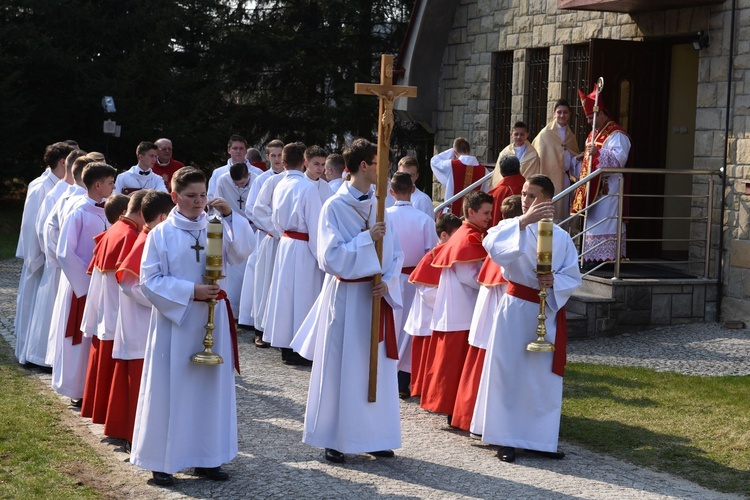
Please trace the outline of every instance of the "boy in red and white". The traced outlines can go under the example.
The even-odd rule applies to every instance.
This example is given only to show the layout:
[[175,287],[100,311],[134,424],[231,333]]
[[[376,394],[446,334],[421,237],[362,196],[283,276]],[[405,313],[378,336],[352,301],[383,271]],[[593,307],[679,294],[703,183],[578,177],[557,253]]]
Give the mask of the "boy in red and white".
[[404,255],[404,261],[399,281],[401,290],[403,308],[396,329],[399,348],[398,376],[400,397],[407,399],[410,395],[410,381],[412,354],[412,336],[404,332],[404,326],[416,292],[415,286],[409,283],[409,276],[421,260],[437,243],[434,220],[414,207],[410,200],[415,188],[410,175],[405,172],[396,172],[393,176],[390,183],[390,194],[395,198],[395,205],[387,209],[391,222],[391,228],[395,233]]
[[468,340],[471,319],[479,288],[476,278],[487,254],[482,245],[482,239],[491,221],[492,197],[481,191],[473,191],[464,196],[463,205],[465,219],[462,226],[447,243],[439,247],[431,265],[442,269],[431,325],[433,332],[424,371],[420,403],[421,408],[438,413],[447,414],[450,423],[462,370],[469,347]]
[[57,248],[57,259],[62,271],[52,317],[51,327],[55,333],[58,345],[53,365],[52,389],[73,399],[80,399],[83,395],[91,340],[82,336],[81,325],[83,312],[90,281],[90,276],[87,271],[93,256],[96,236],[110,226],[104,211],[104,201],[111,195],[114,188],[116,169],[104,163],[95,162],[87,165],[83,172],[83,181],[88,193],[76,199],[62,223]]
[[[465,138],[459,137],[454,140],[453,147],[432,157],[430,164],[435,177],[445,188],[445,201],[451,197],[487,175],[488,171],[471,153],[471,146]],[[452,204],[449,211],[458,216],[462,216],[462,202],[459,198]],[[485,182],[476,189],[487,190],[489,183]]]
[[[515,448],[523,448],[550,458],[563,458],[564,454],[557,450],[562,401],[562,390],[567,338],[564,305],[581,282],[576,249],[568,233],[553,224],[552,274],[537,275],[537,222],[544,218],[554,218],[554,208],[551,201],[555,186],[547,176],[535,175],[528,179],[522,191],[523,216],[502,221],[488,232],[483,244],[493,261],[501,266],[508,285],[495,314],[495,324],[489,341],[475,409],[485,413],[474,418],[483,424],[482,441],[500,446],[497,457],[506,462],[516,461]],[[544,353],[526,351],[526,344],[535,338],[539,312],[539,288],[547,287],[546,338],[556,346],[554,352]]]
[[[507,285],[507,280],[503,277],[501,268],[487,256],[477,278],[480,287],[469,331],[469,348],[462,372],[453,413],[451,425],[469,432],[472,425],[472,417],[476,414],[475,407],[480,380],[485,358],[487,345],[494,319],[495,312]],[[502,200],[502,219],[512,218],[522,215],[520,195],[515,195]],[[481,435],[483,421],[475,418],[472,434]]]
[[334,192],[329,185],[323,176],[325,170],[326,158],[326,152],[319,146],[309,146],[304,153],[304,171],[306,178],[315,185],[322,203],[332,196]]
[[317,185],[302,172],[305,161],[306,150],[301,143],[290,143],[283,148],[282,157],[286,174],[274,189],[272,222],[277,233],[281,235],[276,256],[269,293],[268,314],[264,337],[274,347],[280,348],[282,361],[290,365],[310,365],[309,361],[290,349],[293,336],[307,315],[321,290],[324,275],[317,264],[317,231],[322,204]]
[[114,361],[114,370],[104,426],[104,434],[111,437],[123,439],[130,443],[132,439],[148,331],[153,304],[144,296],[140,286],[140,270],[143,251],[148,233],[166,219],[174,204],[169,194],[151,190],[144,195],[141,205],[141,213],[145,223],[130,251],[118,266],[116,277],[118,283],[119,305],[112,354]]
[[425,361],[432,332],[430,327],[440,276],[442,269],[431,266],[438,246],[444,244],[462,225],[461,220],[455,215],[448,213],[438,217],[436,224],[436,232],[438,239],[437,246],[429,251],[421,260],[409,276],[409,283],[415,287],[416,293],[409,311],[403,310],[407,317],[404,326],[404,331],[412,337],[411,381],[411,396],[420,396]]
[[[98,235],[93,258],[89,266],[91,277],[81,327],[84,335],[92,338],[84,392],[84,399],[81,411],[81,417],[92,418],[92,423],[103,424],[105,420],[114,366],[112,354],[120,304],[119,297],[119,289],[114,273],[134,244],[142,227],[141,203],[148,190],[140,190],[133,193],[130,198],[115,194],[108,199],[105,205],[105,214],[110,210],[116,197],[122,196],[127,204],[126,212],[123,216],[114,217],[115,223],[108,217],[111,226],[104,234]],[[119,207],[114,210],[116,214],[120,212]]]
[[115,192],[118,193],[128,195],[140,189],[152,189],[166,192],[167,189],[161,176],[154,173],[152,169],[157,161],[157,147],[153,142],[143,141],[137,147],[136,151],[138,163],[118,176],[115,185]]

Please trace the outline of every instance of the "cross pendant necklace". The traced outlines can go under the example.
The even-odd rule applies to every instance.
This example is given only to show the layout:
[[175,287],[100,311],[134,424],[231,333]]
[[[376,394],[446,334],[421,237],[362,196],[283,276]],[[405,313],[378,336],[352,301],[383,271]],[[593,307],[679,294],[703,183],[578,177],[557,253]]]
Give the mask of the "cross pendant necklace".
[[245,188],[241,188],[237,186],[236,185],[238,192],[238,200],[236,200],[239,204],[239,209],[242,210],[243,210],[243,204],[245,200],[243,199],[242,194]]
[[187,230],[185,230],[189,235],[195,239],[195,245],[189,247],[195,250],[196,256],[196,262],[200,262],[200,251],[204,249],[204,247],[200,245],[199,241],[200,231],[199,232],[199,236],[197,237],[193,235],[191,231]]

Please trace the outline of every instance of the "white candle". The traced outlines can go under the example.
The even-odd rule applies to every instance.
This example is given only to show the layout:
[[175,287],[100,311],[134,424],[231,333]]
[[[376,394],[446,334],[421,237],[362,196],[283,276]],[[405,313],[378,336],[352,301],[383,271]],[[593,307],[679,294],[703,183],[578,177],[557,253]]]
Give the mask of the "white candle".
[[206,271],[222,271],[222,265],[223,251],[222,247],[223,239],[223,228],[221,223],[218,219],[214,218],[209,221],[207,228],[207,234],[206,267]]
[[552,253],[553,243],[553,220],[545,218],[538,222],[537,258],[537,272],[551,272]]

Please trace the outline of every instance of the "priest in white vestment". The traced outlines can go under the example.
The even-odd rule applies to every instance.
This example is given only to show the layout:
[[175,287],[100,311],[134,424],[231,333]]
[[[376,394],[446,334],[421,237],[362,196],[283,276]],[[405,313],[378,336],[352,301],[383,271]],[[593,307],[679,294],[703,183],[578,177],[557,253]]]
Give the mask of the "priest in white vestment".
[[[526,180],[522,194],[523,216],[499,222],[484,238],[483,245],[494,262],[502,266],[503,275],[509,284],[499,303],[485,358],[471,431],[482,434],[482,441],[501,446],[497,457],[506,462],[516,461],[515,448],[523,448],[551,458],[562,458],[565,454],[557,450],[562,401],[563,373],[565,361],[564,319],[558,325],[558,313],[581,282],[576,249],[568,234],[557,226],[553,226],[552,274],[537,275],[537,221],[554,216],[554,208],[550,201],[555,191],[550,178],[539,175]],[[536,338],[537,316],[539,312],[538,291],[543,284],[548,291],[546,316],[547,340],[555,344],[555,353],[528,352],[525,345]],[[484,414],[476,415],[477,409]]]

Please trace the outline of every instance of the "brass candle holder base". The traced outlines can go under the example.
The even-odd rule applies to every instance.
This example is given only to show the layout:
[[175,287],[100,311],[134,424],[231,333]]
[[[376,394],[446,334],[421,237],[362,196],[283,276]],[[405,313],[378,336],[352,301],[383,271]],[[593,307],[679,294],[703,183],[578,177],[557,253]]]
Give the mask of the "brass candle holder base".
[[[191,359],[192,363],[207,365],[214,365],[223,364],[223,358],[219,355],[213,352],[212,348],[214,344],[213,331],[215,329],[214,320],[215,307],[217,303],[216,299],[207,300],[208,308],[208,323],[205,325],[206,331],[203,342],[204,350],[193,355]],[[207,271],[204,277],[209,285],[217,285],[217,281],[224,278],[220,271]]]
[[546,299],[547,295],[546,288],[542,287],[539,294],[540,300],[540,312],[537,317],[538,323],[536,330],[537,338],[526,345],[526,350],[532,352],[552,352],[555,350],[555,346],[545,338],[547,332],[545,323],[546,317],[545,311],[546,305]]

